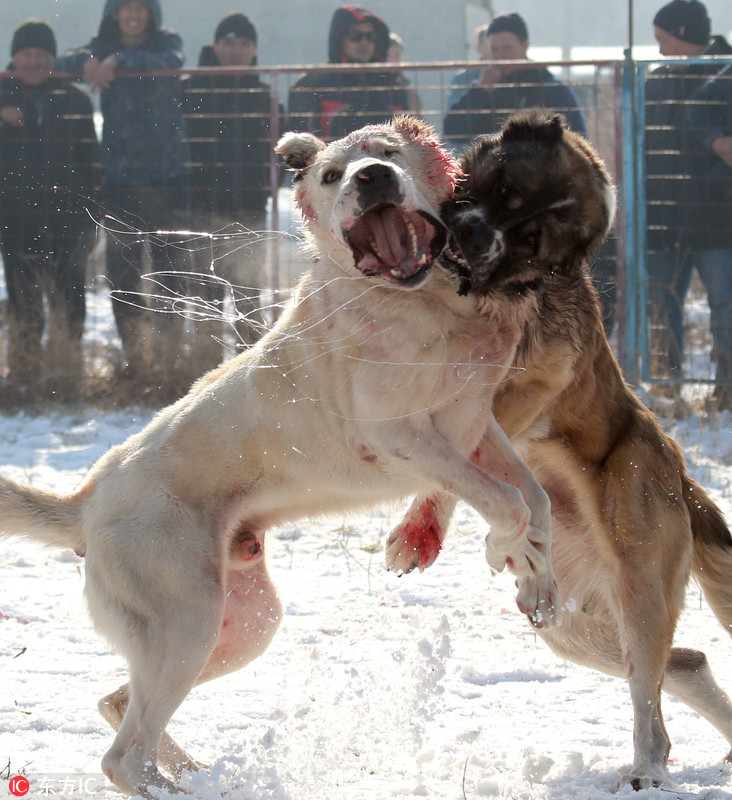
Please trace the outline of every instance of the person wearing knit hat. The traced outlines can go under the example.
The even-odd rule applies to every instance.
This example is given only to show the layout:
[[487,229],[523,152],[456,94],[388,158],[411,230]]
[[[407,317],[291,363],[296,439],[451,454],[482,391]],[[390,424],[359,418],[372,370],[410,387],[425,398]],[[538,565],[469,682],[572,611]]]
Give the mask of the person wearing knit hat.
[[245,14],[240,12],[231,12],[222,19],[217,26],[214,35],[214,41],[217,42],[226,38],[239,38],[248,39],[257,44],[257,31],[255,26],[251,19]]
[[[191,213],[193,229],[207,234],[191,241],[194,274],[210,276],[196,284],[194,277],[195,294],[214,307],[222,308],[226,298],[236,295],[236,321],[231,322],[218,315],[195,320],[189,362],[197,375],[217,366],[229,351],[230,345],[226,341],[233,332],[239,346],[252,345],[265,331],[265,323],[261,306],[266,281],[267,239],[256,232],[266,230],[266,204],[273,191],[271,173],[273,146],[270,119],[270,87],[257,72],[247,69],[256,65],[258,33],[253,22],[246,14],[236,12],[225,15],[215,27],[212,43],[203,46],[199,58],[199,67],[244,68],[239,71],[200,71],[183,82],[184,114],[187,120],[191,153]],[[284,110],[280,106],[278,128],[285,131]]]
[[526,22],[517,12],[496,16],[485,29],[487,60],[492,62],[481,70],[479,78],[449,109],[444,121],[443,132],[452,148],[459,153],[476,135],[497,132],[511,113],[519,109],[544,108],[563,113],[571,129],[582,134],[586,133],[584,118],[579,108],[579,102],[571,87],[561,82],[546,67],[538,67],[528,58],[529,36]]
[[30,19],[16,27],[11,44],[11,61],[10,68],[22,74],[22,82],[29,86],[40,86],[50,79],[56,53],[56,42],[55,35],[51,27],[44,21],[37,19]]
[[[5,275],[8,309],[8,375],[0,381],[0,403],[33,399],[36,392],[54,392],[68,397],[78,391],[83,366],[82,339],[85,316],[86,262],[93,243],[94,226],[88,211],[92,206],[98,178],[95,170],[100,156],[93,123],[93,108],[88,96],[72,83],[52,76],[57,43],[52,28],[42,20],[28,19],[15,30],[11,46],[11,76],[0,81],[0,245]],[[48,306],[55,324],[44,350],[43,338]],[[64,377],[53,374],[61,363],[64,367]]]
[[19,51],[28,48],[35,48],[43,50],[49,53],[55,58],[57,53],[56,38],[53,30],[47,23],[42,20],[36,19],[29,19],[18,26],[14,33],[11,46],[11,56],[13,56]]
[[[711,23],[705,5],[698,0],[672,0],[657,12],[653,21],[656,37],[661,47],[661,54],[666,56],[679,55],[697,55],[708,46],[711,32]],[[659,33],[665,33],[669,37],[691,47],[674,47],[674,43],[668,41],[667,37],[659,37]],[[668,52],[671,48],[675,52]]]
[[732,383],[732,310],[732,197],[727,189],[732,183],[732,171],[695,131],[689,112],[707,101],[696,98],[702,87],[724,67],[716,61],[689,63],[687,58],[709,55],[732,55],[732,47],[722,36],[712,35],[708,11],[700,0],[672,0],[661,7],[651,21],[661,54],[676,59],[651,71],[645,84],[646,166],[646,229],[650,341],[653,377],[665,381],[654,384],[653,392],[675,401],[680,412],[684,405],[680,393],[684,361],[684,304],[695,269],[707,290],[712,322],[711,326],[718,384],[714,394],[724,398],[727,408],[732,407],[732,394],[727,387],[723,397],[718,391],[723,385]]

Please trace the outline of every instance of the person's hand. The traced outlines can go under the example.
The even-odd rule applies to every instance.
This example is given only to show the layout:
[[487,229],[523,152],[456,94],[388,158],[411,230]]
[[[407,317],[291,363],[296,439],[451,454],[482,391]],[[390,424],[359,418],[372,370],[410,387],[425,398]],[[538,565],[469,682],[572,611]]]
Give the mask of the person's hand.
[[94,91],[100,91],[109,88],[116,76],[117,61],[114,54],[101,61],[91,56],[84,64],[82,75],[82,80]]
[[728,165],[732,167],[732,136],[725,136],[714,139],[711,144],[711,147],[715,154],[720,158]]
[[0,109],[0,120],[6,125],[14,127],[22,127],[24,124],[24,113],[19,107],[7,106]]
[[482,69],[478,84],[481,88],[491,88],[500,80],[502,73],[501,68],[494,64]]

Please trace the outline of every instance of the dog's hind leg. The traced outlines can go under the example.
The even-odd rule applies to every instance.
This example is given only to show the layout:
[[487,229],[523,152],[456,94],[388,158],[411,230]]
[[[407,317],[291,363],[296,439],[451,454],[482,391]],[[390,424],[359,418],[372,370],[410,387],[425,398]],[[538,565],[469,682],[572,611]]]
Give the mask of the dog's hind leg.
[[159,772],[157,766],[159,748],[165,728],[174,712],[196,683],[215,643],[223,604],[222,598],[206,598],[204,592],[195,592],[187,602],[179,596],[174,612],[158,618],[151,617],[137,627],[134,645],[126,652],[130,666],[129,701],[113,745],[102,760],[103,770],[112,782],[125,792],[150,796],[149,789],[153,787],[176,791],[177,787]]
[[[180,778],[184,771],[197,771],[205,766],[196,761],[172,739],[168,733],[163,732],[158,750],[158,763],[176,778]],[[121,724],[129,703],[129,685],[125,684],[118,689],[100,700],[98,706],[101,715],[115,731],[119,730]]]
[[[224,608],[216,642],[205,665],[195,680],[196,685],[239,669],[261,654],[269,644],[277,629],[282,615],[282,608],[274,586],[268,574],[265,561],[261,558],[245,570],[228,572]],[[196,771],[204,767],[198,763],[164,731],[157,750],[157,762],[177,780],[184,771]],[[130,701],[130,690],[127,684],[99,701],[99,711],[115,731],[120,729]]]
[[[683,648],[673,648],[667,665],[665,679],[663,688],[696,711],[710,722],[726,739],[732,746],[732,702],[727,694],[716,682],[705,654],[700,651]],[[724,760],[732,763],[732,750],[730,750]]]

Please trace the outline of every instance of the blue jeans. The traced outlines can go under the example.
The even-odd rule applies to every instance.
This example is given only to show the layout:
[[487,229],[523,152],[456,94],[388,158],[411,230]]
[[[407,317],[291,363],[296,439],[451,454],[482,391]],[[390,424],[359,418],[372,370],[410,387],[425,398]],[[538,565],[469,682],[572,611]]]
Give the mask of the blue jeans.
[[716,384],[720,386],[732,384],[732,247],[700,250],[650,252],[647,258],[648,291],[652,329],[651,343],[659,357],[660,368],[667,373],[658,377],[682,378],[684,351],[684,324],[683,307],[690,285],[693,269],[696,268],[707,292],[711,318],[710,327],[714,345],[713,357],[716,362]]

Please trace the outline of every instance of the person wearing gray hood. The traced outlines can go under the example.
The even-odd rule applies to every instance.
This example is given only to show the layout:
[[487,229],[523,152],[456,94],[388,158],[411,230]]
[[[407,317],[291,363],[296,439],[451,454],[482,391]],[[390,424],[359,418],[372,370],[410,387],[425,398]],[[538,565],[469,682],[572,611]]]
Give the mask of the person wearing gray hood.
[[[145,314],[142,277],[147,257],[154,273],[176,271],[180,250],[158,235],[153,246],[145,232],[177,230],[186,226],[188,155],[178,75],[153,75],[155,71],[180,69],[184,64],[181,36],[162,27],[162,12],[159,0],[107,0],[97,35],[87,44],[56,59],[56,70],[70,73],[100,94],[103,119],[102,148],[102,199],[107,235],[107,274],[115,293],[114,312],[127,363],[123,373],[137,381],[152,377],[152,389],[163,388],[163,394],[177,392],[172,375],[178,370],[181,319],[175,314]],[[159,280],[170,291],[177,291],[184,283],[168,276]]]

